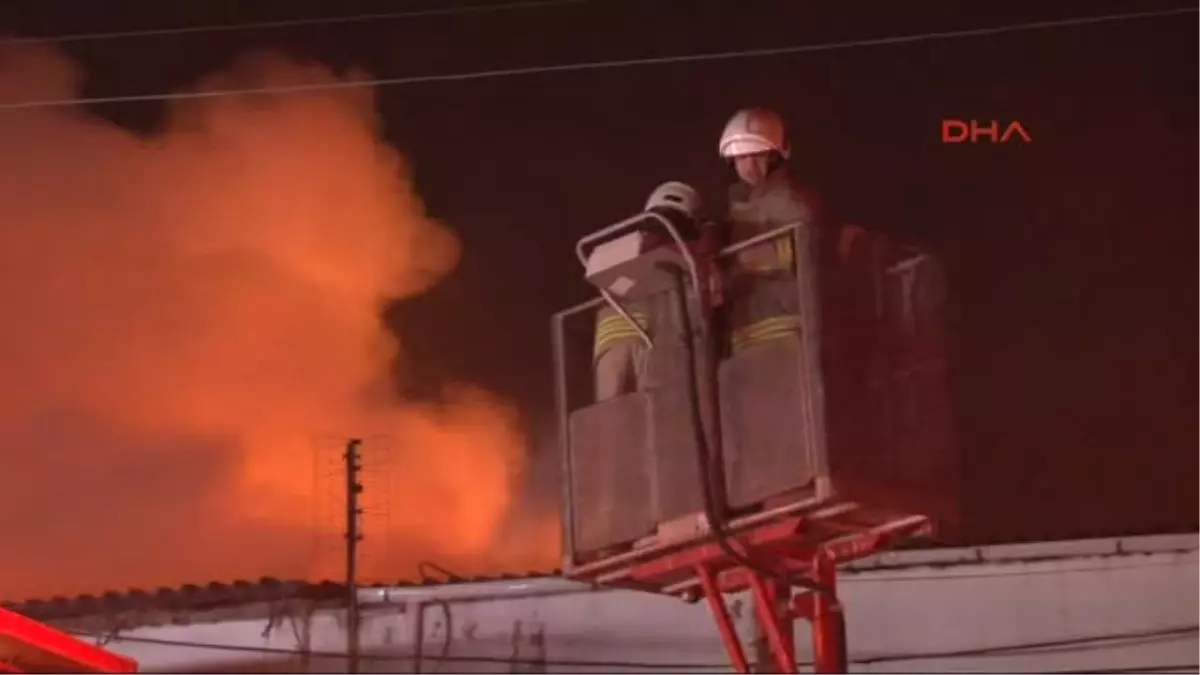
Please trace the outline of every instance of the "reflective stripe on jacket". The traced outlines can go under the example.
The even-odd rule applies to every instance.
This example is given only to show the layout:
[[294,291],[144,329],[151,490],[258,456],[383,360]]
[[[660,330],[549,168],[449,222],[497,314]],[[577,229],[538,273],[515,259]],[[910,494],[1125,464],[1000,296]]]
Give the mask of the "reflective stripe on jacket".
[[[611,308],[607,307],[599,312],[597,316],[593,356],[598,357],[614,343],[628,338],[640,339],[638,331],[620,314]],[[630,316],[644,331],[649,331],[649,315],[644,311],[626,309]]]
[[773,340],[793,336],[801,330],[801,321],[799,316],[793,315],[782,315],[766,318],[751,324],[739,327],[732,331],[731,346],[734,355],[748,348]]

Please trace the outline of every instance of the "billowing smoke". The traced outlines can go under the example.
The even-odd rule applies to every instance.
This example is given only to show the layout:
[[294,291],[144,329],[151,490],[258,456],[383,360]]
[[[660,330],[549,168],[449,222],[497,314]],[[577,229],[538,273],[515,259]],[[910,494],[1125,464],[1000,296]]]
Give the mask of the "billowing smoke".
[[[288,95],[209,98],[173,102],[165,131],[142,137],[76,108],[0,109],[0,476],[0,530],[4,537],[0,599],[266,576],[320,576],[338,573],[313,545],[329,510],[327,482],[337,483],[338,436],[365,436],[367,501],[387,513],[374,521],[365,546],[385,534],[391,553],[365,556],[369,577],[410,577],[416,561],[430,559],[468,573],[553,564],[553,538],[545,524],[531,525],[527,536],[503,536],[526,448],[514,411],[485,392],[463,385],[437,405],[398,401],[387,375],[394,358],[403,366],[402,344],[381,327],[383,302],[424,292],[455,266],[459,249],[451,232],[425,216],[402,158],[380,139],[372,91],[365,88]],[[76,96],[82,74],[63,56],[40,47],[0,50],[0,102]],[[207,89],[334,81],[325,69],[259,55],[202,84]]]

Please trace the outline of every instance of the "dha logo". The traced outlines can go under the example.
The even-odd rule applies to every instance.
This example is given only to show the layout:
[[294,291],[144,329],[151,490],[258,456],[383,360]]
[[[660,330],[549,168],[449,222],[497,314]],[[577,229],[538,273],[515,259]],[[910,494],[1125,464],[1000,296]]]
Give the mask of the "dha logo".
[[1001,130],[1000,122],[993,120],[991,121],[944,119],[941,126],[941,139],[943,144],[969,142],[973,144],[980,142],[980,138],[986,138],[988,142],[993,144],[1013,142],[1031,143],[1033,139],[1029,133],[1019,121],[1013,121]]

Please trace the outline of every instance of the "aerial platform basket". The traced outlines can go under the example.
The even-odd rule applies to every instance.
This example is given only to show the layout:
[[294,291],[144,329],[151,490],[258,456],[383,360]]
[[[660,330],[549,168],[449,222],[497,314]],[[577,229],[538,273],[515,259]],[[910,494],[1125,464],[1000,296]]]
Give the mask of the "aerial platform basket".
[[[866,234],[848,256],[832,254],[796,225],[787,225],[703,259],[668,221],[651,213],[633,217],[580,240],[576,253],[601,297],[556,314],[552,324],[564,483],[564,573],[567,577],[710,601],[736,669],[745,671],[746,662],[724,606],[723,593],[749,587],[761,607],[776,607],[786,593],[790,609],[764,616],[778,666],[793,672],[789,620],[802,616],[811,619],[825,671],[844,671],[844,644],[839,637],[840,611],[833,589],[836,565],[908,539],[931,534],[939,523],[957,518],[957,458],[952,440],[944,273],[935,255],[876,234]],[[796,290],[803,329],[796,337],[778,339],[732,354],[706,282],[720,271],[721,260],[781,237],[791,237],[797,255]],[[649,347],[645,380],[639,390],[594,404],[589,396],[592,311],[606,304],[627,316],[625,303],[658,298],[651,306],[664,315],[638,334]],[[667,231],[667,245],[647,249],[643,232],[650,227]],[[795,586],[812,591],[792,599]]]

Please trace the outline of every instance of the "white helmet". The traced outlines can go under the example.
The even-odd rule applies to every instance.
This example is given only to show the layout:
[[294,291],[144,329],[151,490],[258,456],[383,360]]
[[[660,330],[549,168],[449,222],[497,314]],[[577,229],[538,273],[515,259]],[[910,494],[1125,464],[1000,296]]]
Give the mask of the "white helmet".
[[700,208],[700,197],[696,190],[686,184],[676,181],[671,181],[659,185],[650,195],[645,206],[646,211],[659,207],[667,208],[678,211],[689,217],[694,218],[698,216]]
[[750,108],[737,111],[727,123],[722,134],[719,147],[720,156],[728,158],[763,152],[776,151],[786,159],[791,153],[787,142],[785,128],[781,117],[773,111],[760,108]]

